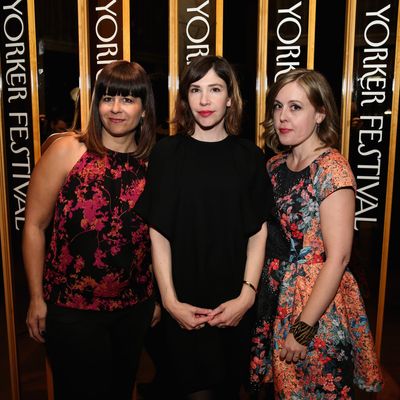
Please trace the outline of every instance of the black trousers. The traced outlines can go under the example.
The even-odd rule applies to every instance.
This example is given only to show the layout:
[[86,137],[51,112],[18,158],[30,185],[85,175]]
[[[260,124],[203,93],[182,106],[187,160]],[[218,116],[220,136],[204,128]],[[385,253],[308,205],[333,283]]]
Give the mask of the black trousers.
[[144,338],[150,324],[155,302],[151,299],[137,305],[125,309],[110,312],[69,309],[49,304],[46,322],[46,347],[53,374],[55,400],[131,400],[133,388],[140,358]]

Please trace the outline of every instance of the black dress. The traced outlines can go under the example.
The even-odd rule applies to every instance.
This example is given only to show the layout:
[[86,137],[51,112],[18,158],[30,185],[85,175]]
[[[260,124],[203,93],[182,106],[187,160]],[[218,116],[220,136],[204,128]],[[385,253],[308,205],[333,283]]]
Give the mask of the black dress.
[[[249,140],[231,136],[217,142],[203,142],[186,135],[177,135],[160,140],[155,147],[150,158],[146,186],[144,191],[136,206],[136,211],[154,228],[170,241],[172,256],[172,276],[178,300],[196,306],[213,309],[222,303],[238,296],[241,291],[244,274],[248,238],[259,231],[269,212],[272,200],[270,182],[266,172],[263,152]],[[172,373],[183,392],[191,392],[222,384],[238,386],[246,377],[249,366],[250,333],[253,321],[249,310],[237,327],[224,329],[207,326],[203,329],[190,331],[181,329],[174,319],[165,312],[166,337]]]

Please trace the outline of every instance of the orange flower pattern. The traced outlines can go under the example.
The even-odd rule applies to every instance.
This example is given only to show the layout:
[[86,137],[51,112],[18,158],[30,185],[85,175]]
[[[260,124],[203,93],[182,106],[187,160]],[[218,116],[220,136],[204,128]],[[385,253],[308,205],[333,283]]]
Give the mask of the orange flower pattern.
[[306,304],[319,273],[324,264],[325,254],[321,230],[319,208],[322,201],[334,191],[344,188],[356,189],[354,177],[347,161],[337,150],[329,149],[323,153],[307,168],[298,172],[290,171],[286,165],[287,153],[279,154],[270,159],[267,164],[273,187],[276,206],[268,223],[267,259],[262,273],[258,303],[258,319],[252,341],[252,358],[250,368],[250,380],[253,391],[258,391],[263,383],[274,382],[276,399],[306,399],[310,400],[325,399],[351,399],[354,395],[354,384],[367,391],[379,391],[382,387],[382,378],[364,305],[357,283],[350,271],[346,270],[334,299],[320,319],[318,333],[308,346],[306,358],[294,364],[279,360],[279,353],[292,325]]
[[146,168],[145,162],[127,154],[108,151],[104,157],[87,151],[72,169],[60,191],[56,204],[52,236],[45,263],[44,278],[44,292],[46,301],[65,307],[81,309],[110,311],[133,305],[146,299],[152,295],[153,287],[150,265],[150,241],[148,227],[132,209],[144,189]]

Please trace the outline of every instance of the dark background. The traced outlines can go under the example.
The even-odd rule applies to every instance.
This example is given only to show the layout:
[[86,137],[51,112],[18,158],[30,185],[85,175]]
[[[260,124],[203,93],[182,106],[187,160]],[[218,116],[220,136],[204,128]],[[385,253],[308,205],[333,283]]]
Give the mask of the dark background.
[[[43,140],[51,133],[50,122],[61,117],[69,127],[72,123],[75,105],[69,92],[79,85],[79,65],[77,1],[35,0],[38,55],[40,112],[45,116],[41,134]],[[163,0],[131,1],[131,58],[142,65],[150,75],[155,93],[159,134],[167,134],[168,127],[168,0]],[[255,141],[255,120],[258,0],[226,0],[224,8],[224,56],[233,64],[238,76],[244,102],[244,115],[241,135]],[[397,161],[394,182],[391,237],[386,293],[385,316],[382,346],[382,364],[393,379],[400,383],[400,365],[398,358],[400,351],[398,338],[400,333],[400,271],[398,267],[399,251],[397,228],[399,217],[398,205],[399,201],[399,165]],[[326,7],[322,1],[317,3],[315,54],[315,69],[323,73],[332,85],[339,110],[341,106],[343,63],[343,52],[346,0],[337,0]],[[24,313],[16,313],[18,350],[21,371],[28,371],[21,379],[22,399],[32,400],[45,398],[43,353],[27,336]],[[378,257],[362,267],[368,272],[361,285],[371,320],[371,328],[375,329],[377,294],[380,264]],[[4,294],[2,278],[0,273],[0,335],[1,371],[7,370],[4,347],[6,343],[4,312]],[[14,283],[18,283],[15,301],[18,310],[26,308],[28,294],[24,279],[24,271],[20,268],[14,271]],[[2,379],[7,379],[7,374],[0,372],[0,399],[9,398],[2,391]],[[377,245],[376,243],[362,242],[360,250]],[[399,149],[396,154],[399,160]],[[36,360],[36,365],[31,364]]]

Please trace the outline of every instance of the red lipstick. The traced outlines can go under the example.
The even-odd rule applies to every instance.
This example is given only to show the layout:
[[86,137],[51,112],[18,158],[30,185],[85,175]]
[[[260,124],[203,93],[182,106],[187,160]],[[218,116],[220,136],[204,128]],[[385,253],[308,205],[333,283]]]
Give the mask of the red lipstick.
[[212,113],[213,115],[213,111],[207,110],[203,110],[205,111],[199,111],[198,114],[199,114],[203,117],[207,117],[211,115]]

